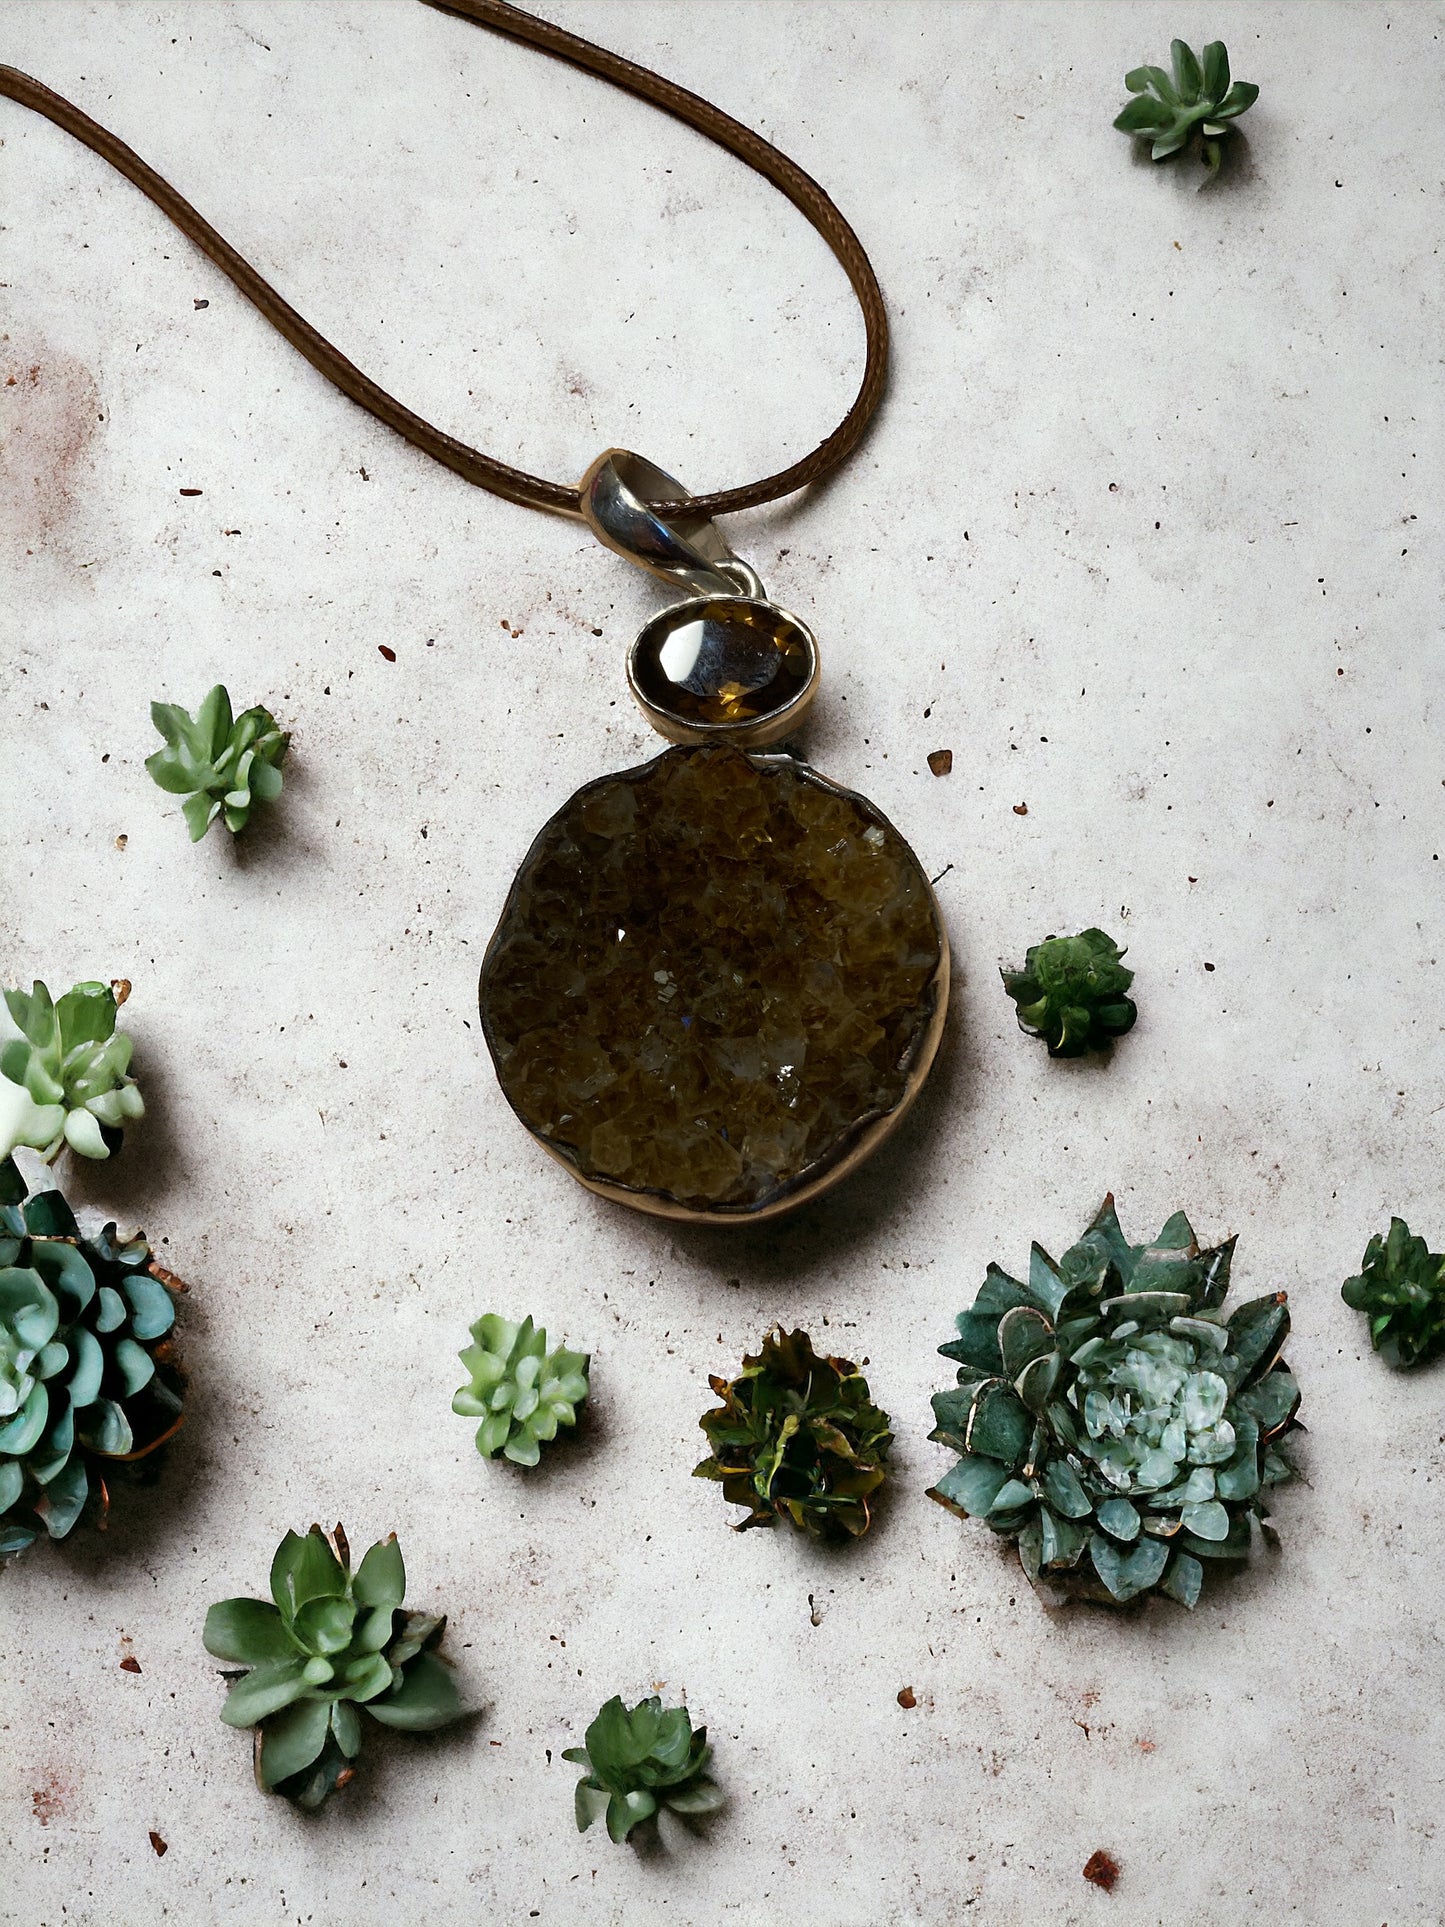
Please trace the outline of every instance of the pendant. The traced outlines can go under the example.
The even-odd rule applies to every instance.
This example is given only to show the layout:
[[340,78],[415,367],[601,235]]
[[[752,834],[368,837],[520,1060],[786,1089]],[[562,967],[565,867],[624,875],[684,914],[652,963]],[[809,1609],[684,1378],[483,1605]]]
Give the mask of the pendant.
[[[530,1133],[591,1191],[665,1218],[711,1224],[760,1222],[813,1199],[859,1165],[895,1128],[926,1079],[945,1026],[949,973],[948,941],[928,879],[911,848],[875,805],[774,746],[793,733],[817,693],[819,650],[806,625],[768,600],[760,580],[705,517],[688,514],[686,490],[642,458],[614,449],[594,463],[582,486],[585,519],[604,543],[690,594],[646,623],[628,655],[628,685],[647,718],[673,746],[646,764],[584,784],[542,829],[519,869],[483,961],[479,997],[482,1027],[504,1095]],[[647,501],[669,502],[665,520]]]

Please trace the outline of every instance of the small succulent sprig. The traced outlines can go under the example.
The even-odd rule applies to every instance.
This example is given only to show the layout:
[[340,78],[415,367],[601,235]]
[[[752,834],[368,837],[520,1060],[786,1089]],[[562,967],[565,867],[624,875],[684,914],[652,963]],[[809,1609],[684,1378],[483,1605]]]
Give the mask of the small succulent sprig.
[[962,1517],[975,1517],[1016,1545],[1025,1573],[1047,1604],[1080,1598],[1118,1605],[1157,1590],[1191,1609],[1199,1599],[1206,1563],[1247,1559],[1254,1522],[1268,1523],[1267,1492],[1295,1475],[1280,1443],[1295,1426],[1300,1389],[1280,1356],[1290,1328],[1285,1293],[1276,1291],[1224,1313],[1234,1241],[1202,1251],[1184,1214],[1174,1214],[1149,1245],[1129,1245],[1108,1197],[1088,1230],[1057,1264],[1035,1243],[1026,1282],[992,1265],[973,1305],[957,1319],[958,1338],[939,1349],[959,1364],[957,1388],[934,1394],[935,1438],[961,1455],[929,1495]]
[[161,789],[186,798],[181,807],[193,841],[198,841],[219,815],[233,834],[245,828],[255,802],[275,802],[284,786],[280,767],[291,741],[266,708],[254,706],[233,719],[231,702],[225,685],[217,685],[207,694],[194,718],[178,704],[152,702],[151,718],[166,744],[146,760],[146,767]]
[[1430,1361],[1445,1353],[1445,1255],[1430,1252],[1424,1239],[1413,1235],[1404,1220],[1392,1216],[1387,1236],[1373,1235],[1365,1251],[1360,1274],[1348,1279],[1341,1288],[1345,1303],[1367,1315],[1373,1348],[1395,1366],[1407,1369]]
[[465,1715],[451,1672],[434,1651],[445,1630],[446,1618],[404,1610],[405,1566],[394,1534],[372,1546],[353,1573],[347,1536],[340,1524],[329,1537],[315,1524],[304,1536],[288,1531],[272,1561],[269,1601],[237,1597],[211,1606],[202,1636],[208,1653],[251,1669],[233,1683],[220,1715],[230,1727],[255,1727],[254,1767],[258,1787],[282,1794],[304,1810],[317,1810],[336,1791],[352,1781],[363,1738],[360,1708],[384,1726],[415,1732],[440,1729]]
[[1102,1049],[1132,1028],[1137,1016],[1136,1005],[1126,994],[1135,974],[1121,963],[1124,953],[1103,930],[1091,928],[1073,937],[1050,937],[1028,949],[1023,970],[1000,970],[1004,988],[1016,1005],[1019,1028],[1046,1041],[1051,1057],[1073,1058]]
[[603,1706],[586,1731],[584,1747],[566,1749],[561,1757],[587,1769],[576,1788],[575,1811],[578,1832],[585,1832],[603,1812],[611,1840],[622,1843],[635,1827],[665,1809],[686,1816],[701,1816],[722,1806],[725,1796],[707,1772],[711,1756],[704,1726],[694,1730],[686,1707],[663,1710],[660,1698],[654,1695],[628,1710],[616,1695]]
[[531,1467],[539,1462],[541,1444],[554,1440],[560,1427],[575,1427],[578,1407],[588,1398],[590,1355],[558,1347],[548,1352],[546,1330],[535,1326],[529,1315],[519,1324],[488,1313],[470,1327],[474,1343],[457,1354],[469,1373],[469,1382],[455,1393],[452,1409],[461,1416],[481,1419],[476,1435],[477,1450],[488,1459],[500,1453],[516,1464]]
[[808,1333],[777,1328],[765,1335],[758,1355],[744,1355],[742,1373],[733,1381],[711,1376],[708,1383],[724,1403],[699,1420],[713,1450],[696,1468],[693,1475],[721,1482],[726,1500],[750,1507],[738,1530],[785,1520],[817,1539],[842,1541],[861,1537],[870,1524],[870,1500],[885,1478],[885,1462],[892,1440],[889,1416],[872,1402],[867,1381],[852,1361],[816,1355]]
[[30,1197],[12,1159],[0,1159],[0,1556],[23,1551],[42,1534],[63,1539],[88,1509],[103,1526],[110,1504],[107,1480],[162,1447],[181,1425],[184,1381],[176,1365],[171,1338],[179,1281],[156,1264],[143,1237],[120,1241],[114,1223],[94,1237],[83,1237],[63,1196],[52,1189]]
[[1202,157],[1211,178],[1218,172],[1222,155],[1221,142],[1233,122],[1255,103],[1260,90],[1255,84],[1231,80],[1228,53],[1223,42],[1208,43],[1200,60],[1186,42],[1176,38],[1171,44],[1171,74],[1156,66],[1141,66],[1125,74],[1124,85],[1134,96],[1112,123],[1116,128],[1151,142],[1151,157],[1158,162],[1184,149],[1196,127],[1201,131]]
[[17,988],[4,990],[4,1002],[16,1031],[0,1048],[0,1157],[20,1146],[36,1149],[49,1162],[67,1145],[81,1156],[103,1161],[120,1145],[123,1124],[144,1115],[142,1095],[128,1070],[133,1048],[130,1036],[116,1029],[117,1012],[131,992],[129,981],[117,980],[111,983],[83,982],[55,1001],[44,984],[36,980],[29,994]]

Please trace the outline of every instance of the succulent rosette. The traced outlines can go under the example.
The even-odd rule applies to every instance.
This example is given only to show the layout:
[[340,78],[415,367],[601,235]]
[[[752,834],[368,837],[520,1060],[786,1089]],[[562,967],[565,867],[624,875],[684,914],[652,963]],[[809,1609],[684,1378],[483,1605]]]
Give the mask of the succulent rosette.
[[406,1572],[395,1534],[373,1544],[354,1571],[345,1532],[339,1524],[328,1538],[316,1524],[304,1535],[288,1531],[272,1560],[269,1601],[235,1597],[210,1607],[202,1634],[207,1652],[250,1669],[234,1679],[220,1714],[226,1725],[255,1728],[254,1763],[257,1786],[283,1795],[305,1810],[315,1810],[354,1779],[364,1733],[362,1714],[384,1726],[411,1732],[436,1730],[461,1718],[465,1712],[449,1668],[434,1652],[445,1630],[446,1618],[404,1610]]
[[1234,1241],[1202,1250],[1186,1217],[1178,1212],[1148,1245],[1129,1245],[1108,1197],[1086,1234],[1057,1263],[1035,1244],[1026,1282],[991,1265],[975,1303],[957,1319],[958,1338],[939,1349],[959,1364],[957,1388],[934,1394],[935,1438],[961,1454],[929,1496],[1016,1542],[1024,1571],[1048,1604],[1082,1597],[1120,1605],[1155,1590],[1193,1608],[1209,1564],[1248,1558],[1256,1522],[1267,1523],[1269,1490],[1295,1475],[1281,1442],[1297,1424],[1298,1386],[1280,1355],[1290,1328],[1285,1293],[1276,1291],[1224,1313]]
[[1392,1216],[1388,1234],[1370,1238],[1359,1274],[1345,1281],[1341,1292],[1346,1303],[1366,1315],[1373,1348],[1398,1369],[1408,1369],[1445,1355],[1445,1255],[1430,1252],[1425,1240],[1412,1234],[1405,1220]]
[[870,1523],[872,1498],[885,1479],[885,1462],[892,1440],[889,1416],[873,1403],[866,1379],[852,1361],[817,1355],[807,1332],[776,1329],[765,1336],[759,1354],[744,1356],[742,1373],[733,1381],[711,1376],[708,1383],[723,1403],[699,1419],[712,1450],[693,1475],[721,1482],[725,1499],[749,1507],[749,1516],[737,1522],[739,1530],[783,1520],[817,1539],[844,1541],[861,1537]]
[[480,1420],[475,1440],[479,1453],[490,1459],[500,1453],[514,1463],[531,1468],[539,1462],[542,1445],[556,1439],[559,1429],[576,1427],[578,1409],[588,1397],[590,1356],[560,1347],[548,1350],[546,1329],[534,1326],[530,1315],[519,1324],[494,1314],[485,1314],[470,1327],[473,1343],[458,1354],[468,1373],[468,1382],[455,1393],[452,1409],[460,1415]]
[[15,1031],[0,1045],[0,1157],[22,1145],[39,1151],[48,1162],[66,1145],[81,1156],[104,1161],[120,1145],[123,1126],[145,1112],[141,1094],[129,1071],[133,1040],[116,1028],[117,1012],[131,991],[128,981],[84,982],[54,1001],[46,986],[37,980],[28,994],[17,988],[4,991],[4,1002]]
[[584,1832],[604,1813],[610,1838],[621,1844],[635,1827],[665,1810],[691,1817],[715,1812],[725,1797],[707,1771],[711,1756],[705,1727],[694,1729],[686,1707],[666,1709],[655,1695],[628,1709],[616,1695],[603,1706],[586,1731],[584,1747],[566,1749],[561,1757],[587,1769],[575,1790],[575,1813],[578,1830]]

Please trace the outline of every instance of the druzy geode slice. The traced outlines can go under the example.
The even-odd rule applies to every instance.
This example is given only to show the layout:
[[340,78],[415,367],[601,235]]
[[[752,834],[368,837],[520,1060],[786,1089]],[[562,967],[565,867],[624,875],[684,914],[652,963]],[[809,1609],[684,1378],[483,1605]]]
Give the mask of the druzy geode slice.
[[481,1023],[506,1097],[529,1130],[595,1190],[667,1216],[716,1219],[768,1216],[813,1193],[883,1136],[922,1082],[942,1029],[947,990],[947,945],[930,887],[914,853],[877,809],[787,756],[714,746],[670,749],[646,765],[586,784],[544,827],[518,872],[481,969]]

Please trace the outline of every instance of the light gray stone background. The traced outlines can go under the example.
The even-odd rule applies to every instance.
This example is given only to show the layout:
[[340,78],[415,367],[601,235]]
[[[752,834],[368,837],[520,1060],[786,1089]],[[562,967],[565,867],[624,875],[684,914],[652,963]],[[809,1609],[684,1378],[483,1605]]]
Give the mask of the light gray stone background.
[[[330,390],[130,186],[44,122],[3,104],[4,971],[10,980],[124,976],[149,1114],[118,1160],[76,1180],[86,1203],[147,1229],[192,1290],[184,1318],[192,1417],[158,1489],[0,1576],[0,1917],[14,1923],[815,1923],[820,1927],[955,1923],[1434,1923],[1442,1920],[1441,1373],[1391,1377],[1338,1290],[1392,1210],[1445,1239],[1438,357],[1441,9],[1432,4],[718,4],[568,0],[551,17],[662,69],[774,138],[832,190],[875,258],[896,328],[891,391],[865,448],[831,487],[730,524],[737,546],[820,635],[828,676],[807,747],[817,765],[875,797],[939,881],[960,968],[948,1050],[902,1137],[842,1193],[783,1227],[730,1235],[671,1230],[590,1198],[534,1148],[498,1096],[476,1025],[475,973],[513,869],[543,819],[579,782],[652,753],[623,688],[623,650],[661,594],[569,524],[500,503],[431,465]],[[608,443],[633,445],[702,488],[778,467],[832,427],[857,381],[861,324],[827,250],[774,191],[684,128],[537,55],[402,0],[8,3],[2,56],[72,96],[145,154],[361,365],[447,429],[536,471],[572,479]],[[1208,1238],[1238,1232],[1237,1289],[1290,1291],[1308,1480],[1280,1497],[1281,1551],[1185,1612],[1045,1614],[1009,1556],[923,1496],[949,1459],[927,1439],[941,1343],[988,1263],[1070,1243],[1109,1188],[1140,1238],[1182,1206]],[[448,1645],[480,1721],[436,1739],[372,1738],[359,1784],[312,1820],[257,1792],[199,1631],[209,1601],[259,1590],[282,1530],[341,1517],[358,1547],[396,1527],[416,1603],[449,1611]],[[778,1318],[859,1359],[897,1428],[893,1493],[866,1543],[834,1556],[775,1532],[734,1535],[718,1489],[690,1478],[708,1388]],[[706,1721],[732,1803],[706,1836],[639,1852],[573,1831],[571,1745],[603,1698],[658,1688]],[[587,1434],[533,1476],[481,1462],[449,1404],[468,1323],[485,1309],[532,1314],[595,1361]],[[283,803],[245,842],[188,844],[178,807],[147,779],[152,696],[193,704],[219,678],[295,732]],[[1110,1063],[1056,1064],[1017,1030],[996,971],[1044,934],[1099,922],[1129,945],[1141,1017]],[[1227,38],[1237,74],[1262,86],[1218,184],[1140,158],[1111,126],[1128,66],[1165,57],[1170,34]],[[1111,1896],[1080,1878],[1096,1847],[1123,1869]]]

